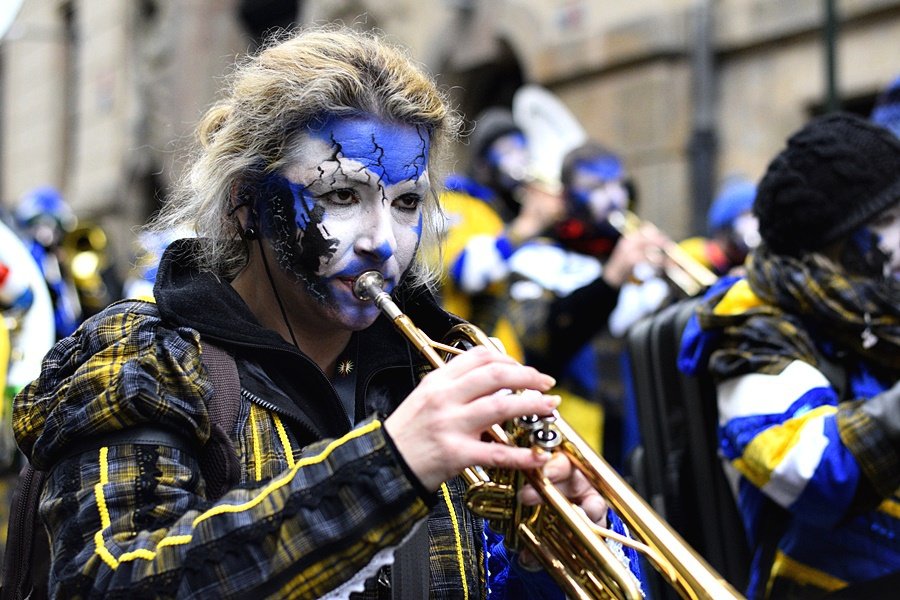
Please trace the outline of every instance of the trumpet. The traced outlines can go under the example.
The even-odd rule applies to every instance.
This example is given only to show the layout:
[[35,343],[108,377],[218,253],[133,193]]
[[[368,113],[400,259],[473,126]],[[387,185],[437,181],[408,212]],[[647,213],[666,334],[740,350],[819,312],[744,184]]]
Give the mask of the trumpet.
[[[687,298],[697,295],[716,282],[718,278],[716,274],[696,260],[675,243],[671,242],[660,250],[670,261],[663,266],[665,274],[669,281],[679,289]],[[627,210],[622,210],[612,213],[608,218],[608,222],[623,235],[638,230],[645,222],[632,212]]]
[[[494,424],[487,433],[497,443],[527,447],[540,452],[562,452],[601,494],[626,523],[637,540],[626,538],[595,524],[538,470],[521,471],[473,466],[466,468],[462,474],[468,485],[466,499],[468,508],[504,536],[511,549],[530,551],[570,598],[581,600],[612,598],[638,600],[642,598],[640,586],[629,569],[618,560],[605,540],[611,540],[636,547],[684,599],[741,599],[741,595],[681,538],[555,411],[549,416],[523,416],[503,424]],[[455,355],[478,344],[501,350],[482,330],[468,323],[454,325],[441,343],[432,340],[405,315],[382,288],[384,279],[378,271],[367,271],[354,280],[353,292],[360,300],[373,301],[434,368],[440,368]],[[533,486],[545,502],[537,507],[524,507],[516,501],[517,490],[527,482]]]

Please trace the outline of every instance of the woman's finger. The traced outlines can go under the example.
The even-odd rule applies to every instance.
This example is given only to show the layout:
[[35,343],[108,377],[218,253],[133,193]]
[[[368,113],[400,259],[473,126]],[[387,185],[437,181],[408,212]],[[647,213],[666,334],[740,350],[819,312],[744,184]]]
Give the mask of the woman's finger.
[[500,424],[517,417],[535,415],[548,415],[559,406],[561,399],[558,395],[547,395],[535,390],[524,390],[516,393],[500,392],[479,398],[471,402],[460,410],[461,427],[466,430],[474,432],[486,431],[492,424]]
[[459,403],[467,403],[479,398],[491,395],[501,390],[512,390],[529,389],[541,391],[547,391],[555,385],[555,380],[531,367],[524,366],[514,362],[488,360],[484,362],[477,362],[474,367],[461,372],[445,373],[439,378],[434,378],[431,382],[439,382],[439,386],[445,391],[444,395],[448,401]]
[[535,452],[528,448],[524,448],[493,442],[473,442],[463,453],[470,458],[472,465],[478,465],[484,467],[495,467],[522,470],[537,469],[545,465],[549,458],[549,454]]

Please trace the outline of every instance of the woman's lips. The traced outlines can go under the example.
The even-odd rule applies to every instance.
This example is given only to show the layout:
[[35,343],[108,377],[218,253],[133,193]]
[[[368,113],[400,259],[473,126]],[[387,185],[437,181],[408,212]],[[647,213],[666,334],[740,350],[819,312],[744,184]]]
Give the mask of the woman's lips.
[[[336,278],[339,281],[349,289],[352,294],[353,292],[354,284],[358,276],[344,276]],[[390,293],[394,286],[392,279],[386,279],[383,284],[382,289],[386,292]]]

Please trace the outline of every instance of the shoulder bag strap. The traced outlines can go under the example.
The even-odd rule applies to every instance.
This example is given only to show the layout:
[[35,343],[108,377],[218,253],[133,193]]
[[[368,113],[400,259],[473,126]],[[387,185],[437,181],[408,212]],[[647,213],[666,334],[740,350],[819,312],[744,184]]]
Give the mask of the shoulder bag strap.
[[427,520],[419,524],[407,540],[396,549],[394,562],[391,567],[391,578],[392,600],[420,600],[429,597],[430,576],[429,561],[429,546],[428,525]]
[[210,437],[200,452],[200,465],[207,485],[206,494],[208,500],[217,500],[235,485],[239,483],[241,478],[241,467],[231,439],[236,423],[241,400],[239,375],[233,356],[220,347],[210,342],[201,340],[201,359],[208,372],[213,388],[213,395],[207,405],[210,421]]
[[219,425],[226,434],[231,434],[236,423],[240,402],[240,383],[236,364],[232,355],[220,347],[208,341],[201,341],[201,360],[209,373],[214,389],[214,394],[207,407],[211,422]]

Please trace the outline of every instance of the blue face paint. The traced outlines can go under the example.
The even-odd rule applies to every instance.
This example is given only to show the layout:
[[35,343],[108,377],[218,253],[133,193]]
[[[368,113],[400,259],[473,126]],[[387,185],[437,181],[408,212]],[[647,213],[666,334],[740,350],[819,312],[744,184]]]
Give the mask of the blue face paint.
[[624,173],[624,169],[620,160],[614,156],[606,155],[577,162],[574,168],[573,180],[568,191],[568,196],[571,202],[581,209],[586,209],[590,206],[592,194],[599,188],[608,182],[621,179]]
[[510,156],[516,153],[528,153],[526,137],[520,132],[513,131],[505,134],[493,142],[488,149],[486,156],[488,163],[494,167],[502,170],[504,165],[508,160]]
[[879,236],[868,227],[864,226],[852,232],[843,248],[839,258],[842,266],[849,272],[878,278],[884,276],[885,266],[889,261],[890,257],[885,254],[879,246]]
[[487,175],[489,179],[489,185],[508,194],[517,189],[523,182],[530,166],[531,157],[525,136],[521,132],[512,131],[500,136],[491,143],[484,155],[484,161],[487,167]]
[[392,185],[402,181],[419,179],[427,168],[429,145],[423,131],[418,128],[414,131],[381,121],[369,118],[341,118],[333,116],[320,124],[309,128],[310,134],[333,145],[337,153],[344,157],[361,163],[362,167],[372,172],[386,185]]
[[286,271],[292,273],[307,284],[307,288],[314,297],[322,299],[326,296],[323,283],[317,274],[322,260],[327,259],[333,254],[339,242],[325,236],[319,226],[324,219],[324,211],[309,194],[305,186],[290,181],[278,174],[272,174],[265,179],[259,190],[259,214],[261,235],[269,240],[279,264]]
[[602,156],[594,159],[582,161],[578,163],[576,168],[586,173],[593,175],[600,180],[607,181],[622,178],[624,171],[622,163],[619,159],[614,156]]

